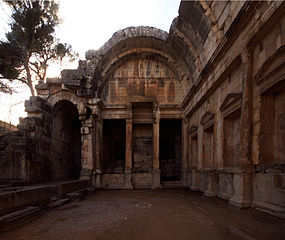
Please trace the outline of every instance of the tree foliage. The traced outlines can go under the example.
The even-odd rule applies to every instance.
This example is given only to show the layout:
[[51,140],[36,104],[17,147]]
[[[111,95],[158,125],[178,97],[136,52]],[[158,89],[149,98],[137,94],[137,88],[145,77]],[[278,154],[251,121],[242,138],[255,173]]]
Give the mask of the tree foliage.
[[10,25],[11,31],[6,34],[6,40],[0,42],[0,75],[2,75],[2,79],[8,79],[12,81],[17,80],[27,84],[30,90],[32,95],[34,95],[33,81],[40,80],[44,81],[46,77],[48,64],[53,61],[62,61],[63,57],[68,57],[71,59],[75,59],[76,55],[69,44],[60,43],[56,38],[55,31],[56,26],[60,23],[58,16],[58,10],[59,6],[57,2],[44,0],[24,0],[20,1],[4,1],[12,10],[12,21]]

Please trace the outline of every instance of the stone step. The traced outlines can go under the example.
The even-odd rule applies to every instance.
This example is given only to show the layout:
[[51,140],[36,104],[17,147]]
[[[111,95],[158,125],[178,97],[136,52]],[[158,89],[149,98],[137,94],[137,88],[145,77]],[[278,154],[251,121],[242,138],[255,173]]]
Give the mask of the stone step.
[[68,198],[72,201],[78,201],[82,200],[83,196],[84,195],[80,192],[74,192],[66,194],[67,198]]
[[0,192],[9,192],[21,190],[25,189],[25,187],[17,187],[10,186],[6,187],[0,188]]
[[40,208],[40,207],[31,206],[20,210],[18,210],[2,216],[0,218],[0,232],[3,232],[11,230],[17,227],[33,220],[37,217],[38,217],[41,209]]
[[47,208],[53,208],[61,206],[71,201],[70,200],[69,198],[64,198],[62,199],[56,199],[52,201],[52,202],[47,205]]
[[163,181],[161,182],[162,188],[183,188],[187,187],[182,183],[184,182],[178,181]]

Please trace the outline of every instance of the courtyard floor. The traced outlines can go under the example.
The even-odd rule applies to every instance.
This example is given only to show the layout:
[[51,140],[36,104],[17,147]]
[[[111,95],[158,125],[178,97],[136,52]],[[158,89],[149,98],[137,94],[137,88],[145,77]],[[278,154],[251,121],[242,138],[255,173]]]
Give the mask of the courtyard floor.
[[225,201],[215,198],[208,198],[198,193],[194,193],[186,189],[172,189],[170,190],[104,190],[98,191],[93,195],[86,196],[84,200],[70,203],[49,211],[44,211],[39,218],[23,226],[9,232],[0,234],[0,240],[91,240],[110,239],[114,240],[123,239],[130,240],[135,239],[139,240],[154,239],[161,240],[166,239],[177,240],[181,239],[194,240],[212,240],[219,239],[230,240],[241,239],[252,240],[256,239],[267,240],[285,239],[285,220],[270,215],[262,212],[251,209],[239,210],[229,205]]

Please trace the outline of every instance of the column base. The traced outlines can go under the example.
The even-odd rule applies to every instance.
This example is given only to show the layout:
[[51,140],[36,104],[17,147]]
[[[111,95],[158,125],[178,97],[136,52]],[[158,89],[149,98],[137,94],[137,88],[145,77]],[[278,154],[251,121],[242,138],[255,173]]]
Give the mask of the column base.
[[251,174],[244,173],[240,174],[239,173],[235,173],[234,176],[234,190],[235,188],[234,195],[229,199],[229,203],[234,206],[240,208],[247,208],[251,207],[252,202],[251,193],[252,178]]
[[207,184],[206,189],[204,193],[205,196],[209,197],[213,197],[217,196],[218,188],[218,177],[216,173],[209,173],[207,177],[208,178],[207,180]]
[[153,169],[152,184],[152,189],[157,189],[162,188],[160,178],[160,171],[159,169],[155,169],[154,171]]
[[184,186],[188,186],[188,178],[189,174],[188,171],[182,171],[181,174],[181,178],[180,178],[182,183],[183,183]]
[[95,172],[95,188],[98,189],[102,189],[101,174],[102,174],[100,169],[96,169]]
[[201,186],[200,179],[200,172],[193,171],[192,174],[192,183],[190,187],[191,190],[194,191],[199,191],[200,189],[200,184]]
[[123,189],[133,189],[132,180],[131,182],[132,175],[131,170],[127,169],[125,169],[124,178],[124,184]]

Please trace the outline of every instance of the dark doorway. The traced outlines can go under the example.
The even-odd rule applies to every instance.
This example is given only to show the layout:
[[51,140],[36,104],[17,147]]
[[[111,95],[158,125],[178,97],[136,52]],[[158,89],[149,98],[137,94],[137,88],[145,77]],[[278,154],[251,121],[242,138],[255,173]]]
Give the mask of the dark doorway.
[[181,119],[170,119],[172,120],[164,119],[160,119],[160,129],[159,152],[160,163],[161,175],[161,181],[176,181],[180,180],[181,156]]
[[125,157],[125,153],[126,131],[126,127],[125,120],[118,119],[120,120],[104,120],[103,127],[103,169],[104,173],[124,173]]
[[75,179],[79,178],[82,167],[81,162],[81,135],[80,131],[81,125],[79,118],[78,110],[74,104],[66,100],[62,100],[57,103],[54,107],[53,112],[53,119],[52,142],[52,160],[51,179],[54,180]]

